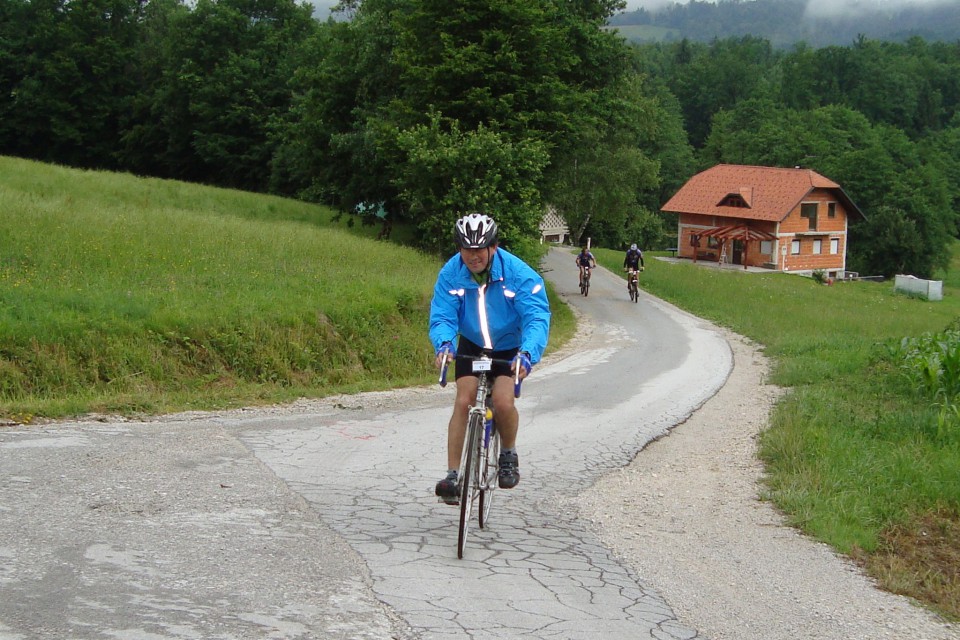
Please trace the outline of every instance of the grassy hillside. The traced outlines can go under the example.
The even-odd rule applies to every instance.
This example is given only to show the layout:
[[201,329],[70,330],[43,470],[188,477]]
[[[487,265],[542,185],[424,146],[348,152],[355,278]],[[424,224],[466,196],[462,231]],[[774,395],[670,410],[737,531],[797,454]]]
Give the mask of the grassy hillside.
[[[286,199],[104,172],[86,172],[0,157],[0,376],[0,415],[18,421],[91,412],[154,412],[283,401],[298,397],[425,383],[431,378],[431,349],[425,334],[429,299],[439,263],[437,259],[397,245],[373,240],[376,228],[350,228],[326,208]],[[557,331],[565,330],[562,314]]]

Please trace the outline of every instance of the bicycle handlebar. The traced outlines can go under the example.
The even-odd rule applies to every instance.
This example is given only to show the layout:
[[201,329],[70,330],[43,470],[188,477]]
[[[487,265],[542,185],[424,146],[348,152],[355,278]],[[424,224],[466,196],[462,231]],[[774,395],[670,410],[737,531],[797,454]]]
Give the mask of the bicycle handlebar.
[[[439,381],[440,386],[445,387],[447,383],[446,379],[447,369],[449,365],[450,357],[449,352],[445,352],[443,356]],[[487,359],[492,363],[505,364],[511,367],[516,360],[507,360],[490,358],[486,356],[472,356],[462,355],[457,357],[469,360],[476,360]],[[514,382],[514,394],[515,398],[519,398],[521,389],[522,381],[519,377],[519,370],[521,365],[517,363]]]
[[439,383],[441,387],[445,387],[447,383],[446,378],[446,374],[449,360],[450,352],[448,351],[444,351],[443,357],[441,365],[441,370],[440,374]]

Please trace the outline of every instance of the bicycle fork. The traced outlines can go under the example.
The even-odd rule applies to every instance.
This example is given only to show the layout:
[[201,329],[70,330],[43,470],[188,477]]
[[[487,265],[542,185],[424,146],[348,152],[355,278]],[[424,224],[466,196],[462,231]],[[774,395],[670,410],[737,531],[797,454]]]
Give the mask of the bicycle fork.
[[[492,488],[495,482],[497,473],[496,461],[490,461],[488,454],[494,434],[495,427],[492,408],[489,403],[489,398],[487,398],[485,409],[484,431],[479,453],[480,471],[483,476],[480,480],[481,489],[486,490]],[[488,461],[490,465],[488,468]]]
[[[492,423],[492,412],[489,406],[482,408],[476,405],[469,409],[465,437],[461,453],[459,484],[458,490],[465,483],[472,485],[475,489],[484,489],[488,483],[487,479],[483,477],[484,471],[483,467],[484,455],[490,442]],[[466,470],[468,455],[472,450],[474,463]],[[478,429],[470,425],[481,424],[480,433],[475,433]],[[472,474],[472,478],[467,476]]]

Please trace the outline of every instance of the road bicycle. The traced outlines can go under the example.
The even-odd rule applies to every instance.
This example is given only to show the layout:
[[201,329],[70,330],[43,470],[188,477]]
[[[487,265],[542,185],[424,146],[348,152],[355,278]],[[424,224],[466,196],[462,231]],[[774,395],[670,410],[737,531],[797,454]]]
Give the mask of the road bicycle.
[[587,296],[589,291],[591,274],[591,270],[590,266],[583,266],[580,278],[580,291],[582,295]]
[[630,269],[628,272],[628,291],[632,302],[637,303],[639,298],[638,283],[638,270],[634,269]]
[[[474,357],[465,355],[459,358],[471,361],[472,371],[479,374],[476,398],[468,413],[466,433],[458,475],[458,489],[460,512],[457,550],[458,558],[462,559],[469,531],[474,503],[478,505],[477,514],[478,526],[482,529],[488,524],[494,492],[498,485],[500,436],[496,429],[491,399],[493,379],[488,373],[495,363],[512,365],[512,360],[498,360],[484,354]],[[449,358],[445,354],[441,369],[440,386],[446,386],[446,375]],[[520,398],[519,367],[514,382],[514,396]]]

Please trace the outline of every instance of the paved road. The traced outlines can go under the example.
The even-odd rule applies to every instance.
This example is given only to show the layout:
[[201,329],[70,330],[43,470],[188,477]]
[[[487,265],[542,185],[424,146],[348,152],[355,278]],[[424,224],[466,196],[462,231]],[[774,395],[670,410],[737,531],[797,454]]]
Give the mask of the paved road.
[[598,269],[588,299],[578,295],[572,255],[554,250],[547,260],[548,275],[572,304],[591,317],[594,330],[573,355],[541,365],[524,386],[519,446],[523,479],[516,491],[497,491],[491,528],[472,535],[465,559],[456,559],[456,510],[436,501],[431,490],[446,459],[441,448],[453,390],[434,388],[347,397],[266,410],[171,416],[144,423],[88,422],[0,429],[0,640],[43,638],[244,638],[411,638],[678,639],[699,637],[696,630],[683,627],[653,586],[620,564],[579,522],[570,496],[631,459],[642,446],[682,420],[722,385],[732,365],[729,347],[709,325],[649,298],[630,304],[622,279]]

